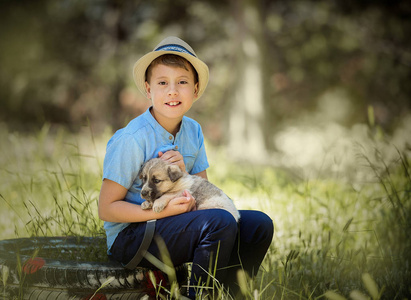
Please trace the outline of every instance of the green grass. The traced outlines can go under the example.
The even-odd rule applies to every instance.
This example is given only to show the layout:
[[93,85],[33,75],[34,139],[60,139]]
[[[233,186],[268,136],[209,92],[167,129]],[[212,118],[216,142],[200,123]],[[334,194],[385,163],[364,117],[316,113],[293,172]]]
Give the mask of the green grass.
[[410,267],[411,253],[411,215],[411,182],[409,160],[401,151],[393,161],[387,162],[382,159],[377,151],[373,160],[362,154],[358,159],[364,162],[363,168],[368,169],[370,181],[353,182],[332,178],[311,179],[303,180],[271,168],[254,168],[252,176],[248,177],[243,170],[250,170],[249,166],[233,166],[224,174],[213,174],[213,181],[216,177],[221,186],[231,186],[231,193],[240,192],[239,197],[246,200],[240,202],[240,207],[261,209],[271,216],[276,226],[276,233],[270,252],[265,259],[261,278],[253,285],[259,287],[261,299],[271,299],[273,294],[275,299],[310,299],[321,298],[329,289],[347,297],[355,290],[367,292],[362,279],[364,274],[370,274],[380,289],[384,299],[403,299],[411,296],[411,271]]
[[96,207],[101,179],[101,173],[102,164],[100,155],[90,133],[73,137],[62,129],[52,132],[47,124],[43,129],[35,135],[25,135],[17,133],[10,133],[4,128],[0,128],[0,137],[3,142],[0,147],[1,160],[0,179],[0,221],[1,238],[12,238],[18,236],[73,235],[94,235],[102,233],[102,222],[98,220]]
[[[355,155],[350,155],[351,164],[346,164],[343,169],[338,162],[348,159],[340,152],[326,153],[330,157],[334,157],[334,168],[324,169],[324,165],[311,165],[309,171],[279,164],[272,166],[255,166],[245,163],[229,162],[226,150],[208,147],[208,151],[211,167],[208,172],[210,180],[232,197],[240,209],[258,209],[267,213],[273,219],[276,231],[274,239],[257,278],[250,280],[240,274],[243,293],[250,299],[339,299],[339,294],[345,298],[360,299],[365,295],[374,299],[400,299],[411,298],[411,184],[410,149],[404,146],[399,149],[389,143],[371,137],[351,146]],[[11,132],[4,125],[0,127],[0,199],[0,239],[28,236],[75,235],[96,236],[104,234],[101,221],[97,218],[97,201],[100,187],[105,145],[111,134],[109,130],[95,138],[87,127],[81,134],[73,135],[63,129],[55,129],[45,124],[42,130],[33,135]]]

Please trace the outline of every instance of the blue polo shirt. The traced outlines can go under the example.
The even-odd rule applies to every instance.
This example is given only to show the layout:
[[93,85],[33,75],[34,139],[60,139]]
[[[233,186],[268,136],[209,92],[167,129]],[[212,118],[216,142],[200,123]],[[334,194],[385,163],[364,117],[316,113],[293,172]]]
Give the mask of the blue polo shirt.
[[[158,152],[165,152],[171,150],[179,151],[183,157],[187,172],[190,174],[196,174],[207,169],[209,166],[204,145],[204,139],[201,127],[197,122],[190,118],[184,116],[179,131],[175,137],[164,129],[154,118],[151,114],[149,108],[146,112],[134,119],[124,128],[118,130],[108,142],[104,161],[103,178],[111,180],[125,187],[128,191],[125,201],[139,205],[144,201],[140,195],[142,185],[142,181],[138,178],[138,174],[142,165],[148,160],[158,156]],[[104,227],[106,231],[108,249],[110,249],[118,234],[120,232],[130,224],[128,223],[122,223],[104,222]]]

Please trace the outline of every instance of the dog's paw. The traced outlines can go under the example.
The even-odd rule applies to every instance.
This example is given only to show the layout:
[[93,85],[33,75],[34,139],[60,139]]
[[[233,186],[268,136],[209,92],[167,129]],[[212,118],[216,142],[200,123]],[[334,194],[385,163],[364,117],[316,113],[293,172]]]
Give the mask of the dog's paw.
[[141,207],[143,210],[147,210],[152,208],[152,203],[148,201],[144,201],[141,205]]
[[160,203],[155,203],[153,206],[153,211],[157,213],[158,213],[164,210],[165,206],[164,204]]

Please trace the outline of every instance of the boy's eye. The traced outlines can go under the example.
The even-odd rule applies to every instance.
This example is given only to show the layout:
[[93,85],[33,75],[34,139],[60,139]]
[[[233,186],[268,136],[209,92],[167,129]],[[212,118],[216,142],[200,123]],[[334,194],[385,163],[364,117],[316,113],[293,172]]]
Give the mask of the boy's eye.
[[166,82],[164,81],[162,81],[157,84],[161,85],[166,85]]
[[188,82],[184,80],[182,80],[178,83],[183,84],[187,84]]

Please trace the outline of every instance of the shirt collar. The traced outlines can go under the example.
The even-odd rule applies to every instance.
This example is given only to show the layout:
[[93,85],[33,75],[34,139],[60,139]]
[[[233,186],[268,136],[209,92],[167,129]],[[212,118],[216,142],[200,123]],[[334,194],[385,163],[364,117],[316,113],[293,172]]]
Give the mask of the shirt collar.
[[[169,141],[173,141],[174,140],[174,136],[162,127],[151,114],[150,110],[153,106],[150,106],[143,115],[145,119],[157,133],[165,139]],[[185,122],[185,116],[183,116],[183,117],[179,132],[176,135],[176,139],[180,134],[184,126]],[[172,139],[169,139],[171,135]]]

